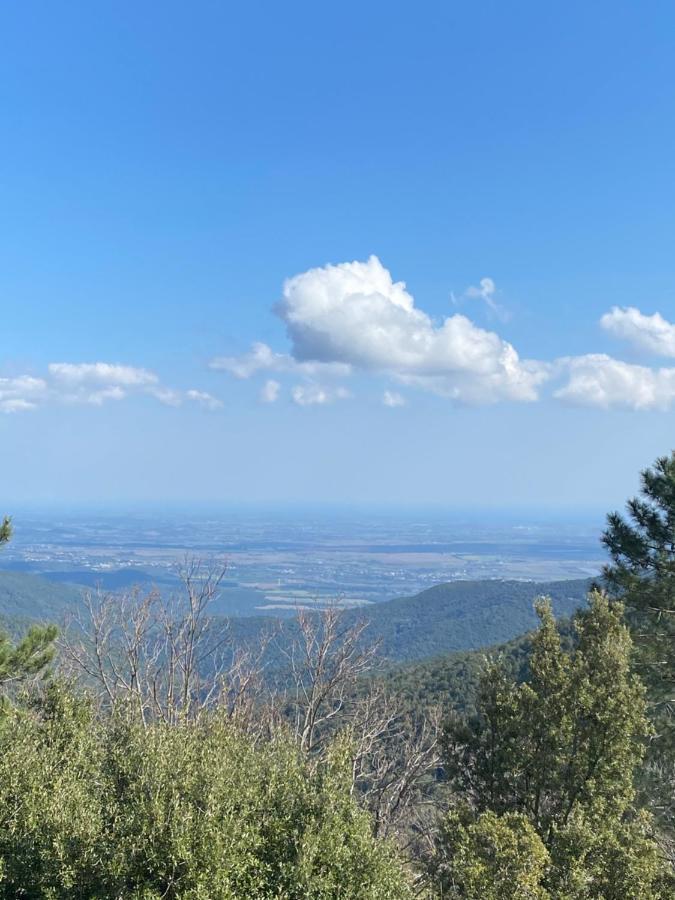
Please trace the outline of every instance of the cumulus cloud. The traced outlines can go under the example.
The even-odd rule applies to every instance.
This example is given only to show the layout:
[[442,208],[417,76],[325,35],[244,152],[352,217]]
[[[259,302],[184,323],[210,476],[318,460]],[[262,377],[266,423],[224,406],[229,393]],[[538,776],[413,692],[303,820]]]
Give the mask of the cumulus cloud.
[[131,395],[143,395],[152,397],[165,405],[177,407],[188,401],[195,402],[207,409],[217,409],[222,405],[220,401],[205,392],[195,390],[181,391],[162,385],[158,375],[146,369],[102,362],[90,363],[75,363],[57,362],[48,365],[46,377],[23,375],[11,378],[0,378],[0,412],[10,413],[30,410],[47,403],[79,404],[100,406],[110,401],[120,401]]
[[[274,309],[285,324],[291,353],[277,353],[265,343],[255,343],[245,355],[215,358],[209,365],[243,379],[271,372],[305,379],[290,390],[293,402],[301,406],[324,405],[349,394],[334,381],[349,374],[388,376],[392,386],[381,397],[387,407],[403,406],[405,399],[393,387],[402,385],[434,393],[459,404],[480,405],[502,401],[531,402],[539,399],[545,387],[558,400],[568,404],[601,408],[666,409],[675,404],[675,369],[638,366],[599,353],[547,361],[521,358],[514,346],[492,330],[481,328],[460,312],[437,321],[419,307],[403,281],[396,281],[375,255],[366,260],[312,268],[284,281],[282,298]],[[615,307],[601,318],[602,329],[644,350],[675,358],[675,326],[658,314],[647,316],[634,307]],[[494,279],[486,276],[463,292],[459,300],[481,300],[502,319],[505,313],[497,302],[498,291]],[[280,382],[270,378],[260,390],[263,402],[275,402],[281,390]]]
[[591,354],[559,360],[559,364],[568,370],[569,378],[566,384],[554,393],[557,398],[571,404],[605,409],[620,408],[636,410],[669,409],[675,400],[675,368],[652,369],[644,366],[629,364],[603,354]]
[[260,398],[261,402],[270,404],[276,402],[279,396],[281,387],[280,383],[273,379],[268,379],[260,390]]
[[316,384],[306,384],[304,385],[297,385],[292,389],[291,394],[294,403],[301,406],[325,405],[332,403],[337,400],[349,398],[350,392],[341,387],[334,388],[330,388]]
[[365,262],[351,262],[311,269],[286,281],[277,311],[285,323],[292,346],[292,357],[300,363],[342,364],[364,371],[387,373],[408,383],[440,392],[459,401],[486,403],[501,400],[531,401],[537,399],[539,386],[548,376],[547,366],[533,361],[522,361],[513,346],[494,333],[477,327],[465,316],[456,314],[437,324],[424,312],[418,308],[403,282],[394,282],[389,272],[375,255]]
[[639,349],[665,357],[675,357],[675,324],[670,323],[658,313],[651,315],[645,315],[638,309],[634,307],[623,308],[615,306],[607,313],[603,315],[600,321],[601,327],[615,337],[627,341]]
[[400,393],[388,390],[385,390],[383,394],[382,401],[384,405],[390,408],[395,408],[405,406],[405,398]]

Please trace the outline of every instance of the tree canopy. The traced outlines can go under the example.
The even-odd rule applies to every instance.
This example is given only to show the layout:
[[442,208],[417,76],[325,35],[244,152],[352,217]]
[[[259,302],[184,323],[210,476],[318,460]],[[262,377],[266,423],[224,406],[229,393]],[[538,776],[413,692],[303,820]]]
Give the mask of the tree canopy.
[[[446,896],[471,897],[475,878],[506,884],[505,893],[485,894],[494,897],[533,896],[564,898],[630,898],[649,900],[663,896],[658,846],[650,835],[650,818],[633,810],[635,770],[644,753],[644,739],[649,732],[642,685],[630,668],[631,640],[619,607],[598,591],[590,597],[590,608],[575,619],[576,645],[570,652],[564,652],[548,603],[537,604],[541,624],[533,639],[529,680],[519,685],[509,677],[499,659],[488,665],[480,685],[477,715],[468,720],[454,719],[447,725],[445,742],[448,778],[459,806],[446,822],[436,866]],[[522,893],[509,893],[505,871],[520,871]],[[526,893],[537,871],[537,893]],[[538,868],[524,865],[529,858],[538,861]],[[486,844],[504,849],[487,853]],[[518,846],[525,858],[517,859]]]

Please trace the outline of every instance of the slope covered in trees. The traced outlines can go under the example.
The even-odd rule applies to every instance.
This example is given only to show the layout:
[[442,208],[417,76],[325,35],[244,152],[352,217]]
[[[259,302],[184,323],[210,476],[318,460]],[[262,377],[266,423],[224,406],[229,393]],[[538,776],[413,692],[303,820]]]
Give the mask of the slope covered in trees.
[[16,619],[59,622],[65,614],[79,603],[81,598],[81,590],[73,585],[56,583],[35,575],[8,571],[0,571],[0,616],[7,620]]
[[514,581],[483,580],[471,582],[460,581],[437,585],[410,598],[399,598],[347,614],[354,619],[364,615],[369,621],[369,633],[381,640],[381,653],[385,658],[395,661],[408,661],[427,657],[450,651],[473,649],[507,641],[528,631],[537,624],[533,601],[542,594],[551,598],[556,616],[568,617],[585,602],[590,583],[586,579],[543,583]]
[[[394,662],[414,661],[449,652],[479,648],[507,641],[531,629],[536,623],[533,604],[537,596],[546,595],[552,599],[556,616],[569,617],[584,601],[590,582],[583,580],[536,582],[481,580],[452,582],[435,586],[415,595],[349,610],[345,614],[345,621],[352,623],[365,619],[369,622],[368,639],[380,641],[380,656]],[[49,581],[39,576],[0,571],[0,616],[12,631],[31,621],[59,623],[81,604],[82,587]],[[293,633],[294,620],[247,616],[228,619],[228,627],[243,645],[255,642],[264,633],[281,625],[284,631]],[[214,598],[209,611],[220,622],[218,599]]]

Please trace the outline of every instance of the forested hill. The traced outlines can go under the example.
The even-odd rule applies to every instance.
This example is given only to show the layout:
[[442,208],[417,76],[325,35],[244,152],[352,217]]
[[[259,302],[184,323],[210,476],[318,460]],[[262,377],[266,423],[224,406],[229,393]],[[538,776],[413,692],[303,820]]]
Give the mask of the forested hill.
[[9,571],[0,571],[0,617],[8,621],[16,619],[60,623],[68,609],[78,603],[81,597],[81,589],[74,585],[51,582],[39,576]]
[[[442,706],[446,709],[469,715],[474,713],[480,677],[485,669],[486,659],[499,659],[510,677],[518,683],[528,679],[533,630],[502,644],[489,646],[474,650],[457,651],[412,662],[395,664],[377,678],[409,708],[418,712],[433,706]],[[563,647],[568,651],[574,646],[572,619],[560,619],[557,624]]]
[[552,599],[556,617],[569,617],[585,600],[591,581],[582,579],[546,583],[511,581],[457,581],[435,586],[411,597],[394,599],[364,609],[352,610],[346,615],[355,619],[365,617],[370,621],[369,636],[381,640],[381,655],[395,661],[412,661],[453,651],[468,650],[506,642],[532,629],[538,623],[533,606],[536,598],[545,594]]
[[[364,635],[365,642],[380,641],[380,656],[392,662],[412,662],[456,651],[473,650],[507,642],[531,630],[537,623],[534,607],[535,598],[545,595],[551,597],[556,616],[566,618],[585,603],[590,581],[584,579],[542,583],[510,581],[459,581],[436,586],[411,597],[400,598],[346,611],[343,624],[347,626],[365,618],[369,624]],[[259,636],[274,627],[274,620],[248,617],[227,619],[229,629],[236,642],[254,643]],[[296,631],[294,620],[286,620],[275,646],[283,639],[292,640]],[[269,662],[272,667],[279,661],[271,658]]]
[[[437,585],[411,597],[398,598],[365,607],[349,609],[344,613],[346,624],[364,618],[368,620],[367,639],[380,641],[382,656],[394,662],[410,662],[454,651],[470,650],[506,642],[532,629],[537,624],[532,604],[539,595],[551,596],[556,617],[568,617],[584,602],[589,586],[588,580],[571,580],[542,583],[534,582],[483,580],[479,581],[458,581]],[[10,572],[0,572],[0,617],[6,621],[23,620],[62,622],[66,612],[78,602],[81,592],[77,586],[49,581],[37,576]],[[247,643],[276,625],[274,618],[251,617],[229,619],[233,634]],[[293,622],[287,620],[283,631],[293,632]]]

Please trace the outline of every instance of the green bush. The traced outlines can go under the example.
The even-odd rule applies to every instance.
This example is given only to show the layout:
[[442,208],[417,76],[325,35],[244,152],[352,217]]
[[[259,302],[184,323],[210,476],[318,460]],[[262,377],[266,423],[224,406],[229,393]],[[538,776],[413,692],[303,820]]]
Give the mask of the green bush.
[[390,845],[372,839],[368,817],[352,801],[345,756],[337,749],[322,763],[311,766],[285,738],[257,743],[219,716],[175,727],[158,724],[145,728],[134,722],[98,720],[88,702],[53,684],[40,703],[29,710],[9,709],[0,726],[0,897],[57,898],[192,898],[202,900],[234,900],[274,898],[286,900],[385,900],[410,897],[406,876]]

